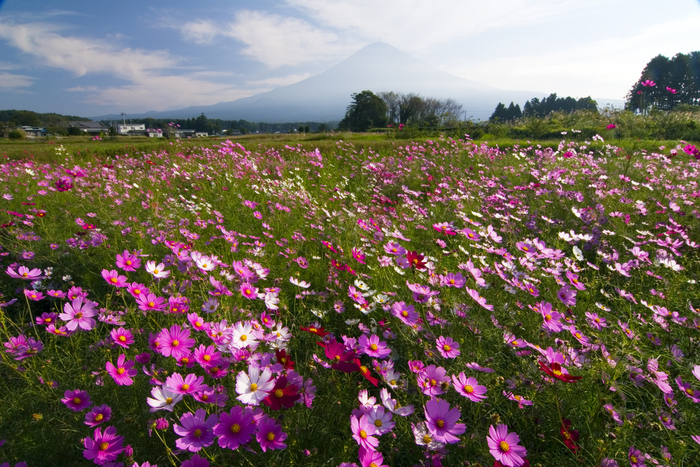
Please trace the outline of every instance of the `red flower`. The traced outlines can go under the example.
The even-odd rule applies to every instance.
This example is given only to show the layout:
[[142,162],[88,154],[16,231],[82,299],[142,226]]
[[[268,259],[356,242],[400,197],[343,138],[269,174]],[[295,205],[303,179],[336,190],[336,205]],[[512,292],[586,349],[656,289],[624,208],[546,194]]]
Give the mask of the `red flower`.
[[332,340],[327,343],[317,342],[317,344],[323,347],[327,358],[333,362],[331,368],[347,373],[351,373],[359,370],[359,365],[355,365],[352,361],[355,357],[356,353],[353,351],[345,352],[345,346],[334,340]]
[[284,349],[280,350],[279,349],[275,351],[276,358],[278,363],[282,364],[286,370],[294,370],[295,363],[286,352]]
[[287,380],[286,376],[280,376],[277,380],[274,386],[267,397],[262,401],[273,410],[280,410],[282,406],[289,408],[293,406],[295,401],[299,399],[301,395],[297,393],[298,389],[296,385],[287,386]]
[[560,432],[565,444],[572,452],[576,453],[580,448],[576,443],[580,437],[579,432],[575,430],[570,430],[571,421],[567,419],[562,420],[562,425],[560,429]]
[[354,361],[355,363],[359,368],[359,372],[371,383],[376,387],[377,385],[378,387],[378,379],[372,376],[370,371],[369,368],[361,364],[360,360],[356,358]]
[[328,332],[325,332],[323,327],[319,327],[317,328],[313,326],[308,326],[310,327],[300,327],[301,331],[305,331],[318,335],[319,337],[323,337],[329,334]]
[[424,256],[419,254],[414,251],[406,253],[406,257],[411,266],[419,270],[426,269],[425,265]]
[[564,372],[560,364],[555,362],[547,366],[544,362],[540,360],[539,363],[541,370],[543,371],[548,375],[558,379],[566,383],[573,383],[583,378],[579,376],[573,376],[569,374]]

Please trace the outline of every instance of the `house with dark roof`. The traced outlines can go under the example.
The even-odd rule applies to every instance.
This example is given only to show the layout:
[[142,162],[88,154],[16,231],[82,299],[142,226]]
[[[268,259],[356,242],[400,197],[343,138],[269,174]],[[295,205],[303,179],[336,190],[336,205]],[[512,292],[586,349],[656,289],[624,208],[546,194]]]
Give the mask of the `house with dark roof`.
[[100,122],[90,121],[74,121],[69,123],[69,127],[77,128],[82,131],[89,134],[96,135],[109,132],[109,128]]

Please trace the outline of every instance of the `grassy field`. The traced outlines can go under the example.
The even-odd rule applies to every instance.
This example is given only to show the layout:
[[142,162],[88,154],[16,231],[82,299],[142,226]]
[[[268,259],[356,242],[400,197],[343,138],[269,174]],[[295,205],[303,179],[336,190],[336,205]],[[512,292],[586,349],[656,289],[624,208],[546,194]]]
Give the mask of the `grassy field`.
[[142,465],[390,466],[486,465],[531,466],[697,465],[700,460],[700,369],[699,230],[700,166],[690,145],[676,141],[622,140],[474,141],[436,136],[407,141],[383,134],[245,135],[234,139],[89,141],[85,138],[0,144],[1,203],[0,339],[4,343],[0,366],[0,461],[30,465]]

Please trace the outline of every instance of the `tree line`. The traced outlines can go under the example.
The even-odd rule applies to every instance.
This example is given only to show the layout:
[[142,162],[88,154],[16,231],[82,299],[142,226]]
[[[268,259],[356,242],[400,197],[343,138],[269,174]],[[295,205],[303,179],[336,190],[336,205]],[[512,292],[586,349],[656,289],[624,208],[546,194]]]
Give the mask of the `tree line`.
[[339,130],[366,131],[371,128],[383,128],[389,125],[411,125],[419,127],[437,127],[454,126],[460,119],[462,112],[462,105],[451,99],[440,99],[429,97],[422,97],[418,94],[413,93],[381,92],[376,94],[368,90],[351,94],[353,102],[347,107],[345,117],[339,123]]
[[577,99],[570,97],[563,98],[557,97],[557,93],[553,93],[541,100],[537,97],[527,100],[521,112],[519,104],[514,104],[512,101],[507,109],[503,103],[498,104],[494,112],[489,119],[490,122],[510,122],[525,117],[537,117],[542,118],[554,112],[558,112],[571,113],[577,111],[588,111],[597,112],[597,102],[589,96]]
[[683,105],[700,106],[700,50],[688,54],[678,53],[671,59],[662,55],[658,55],[650,60],[643,70],[639,79],[631,88],[626,97],[626,109],[644,113],[653,108],[661,110],[673,110]]

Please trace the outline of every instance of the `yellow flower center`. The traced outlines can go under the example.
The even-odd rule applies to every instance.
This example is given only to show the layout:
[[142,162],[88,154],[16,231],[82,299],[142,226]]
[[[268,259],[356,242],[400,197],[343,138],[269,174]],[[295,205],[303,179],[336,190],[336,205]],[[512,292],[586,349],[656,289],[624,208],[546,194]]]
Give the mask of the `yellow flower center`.
[[452,349],[451,348],[448,344],[447,344],[443,345],[443,347],[444,351],[448,352]]
[[111,280],[110,281],[113,283],[117,283],[118,281],[118,279],[113,277],[109,279]]
[[369,372],[367,371],[369,371],[367,367],[363,365],[364,366],[360,366],[360,370],[363,375],[367,373]]
[[274,441],[275,437],[275,433],[271,432],[268,432],[266,436],[267,440],[270,441]]
[[159,272],[159,270],[158,269],[154,269],[153,273],[156,274],[160,273]]
[[282,398],[284,394],[282,389],[276,389],[274,393],[276,398]]
[[178,346],[179,345],[179,341],[177,340],[173,340],[171,346],[174,347]]
[[126,337],[124,335],[120,335],[118,338],[118,339],[120,342],[124,342],[126,341]]
[[366,439],[367,438],[367,434],[365,430],[360,430],[359,434],[362,439]]
[[429,434],[425,434],[424,436],[423,434],[422,442],[423,440],[424,444],[430,444],[432,440],[432,439]]
[[78,319],[82,318],[83,314],[82,312],[79,312],[75,314],[75,317]]
[[403,317],[408,317],[408,312],[405,310],[404,309],[401,313]]
[[436,422],[436,424],[438,428],[443,428],[445,424],[444,420],[440,419]]
[[689,388],[687,390],[686,388],[686,393],[690,395],[690,396],[694,396],[695,393],[693,389]]
[[511,448],[510,448],[509,444],[505,441],[501,441],[499,444],[499,447],[502,452],[509,452]]
[[132,261],[130,260],[126,260],[126,264],[130,266],[132,263]]
[[211,356],[207,354],[203,356],[203,360],[205,361],[209,361],[211,360]]
[[469,385],[465,385],[463,389],[466,393],[470,394],[474,392],[474,388],[473,387]]
[[202,435],[202,431],[200,429],[196,429],[194,432],[194,437],[198,438]]
[[246,341],[247,339],[247,335],[241,335],[240,338],[241,341]]
[[630,455],[630,459],[632,463],[637,463],[637,461],[638,461],[636,456],[632,455],[631,457]]
[[109,443],[107,442],[101,442],[99,446],[100,451],[104,451],[108,449],[109,447]]
[[552,318],[553,317],[549,314],[547,314],[546,316],[545,314],[545,319],[546,321],[550,321]]
[[383,424],[381,420],[380,419],[376,419],[374,423],[375,426],[377,427],[381,427]]
[[185,383],[185,384],[182,385],[182,390],[189,390],[190,386],[190,385]]
[[52,322],[52,318],[46,318],[44,321],[48,323]]
[[371,350],[376,351],[378,348],[377,344],[371,344],[370,347]]
[[250,387],[252,391],[253,391],[257,390],[258,386],[256,383],[252,383]]
[[239,433],[241,429],[241,427],[239,424],[235,423],[231,426],[231,428],[230,429],[232,433]]
[[170,404],[174,401],[173,400],[171,397],[169,397],[165,399],[166,403],[167,404],[169,405]]
[[156,304],[152,301],[150,301],[149,303],[148,301],[148,306],[150,307],[154,307],[155,305]]
[[118,375],[122,375],[125,371],[125,369],[120,367],[120,368],[117,369],[117,373]]
[[73,403],[77,405],[81,403],[82,402],[80,398],[78,397],[74,397],[73,399]]
[[96,422],[102,421],[104,417],[103,414],[98,414],[94,417],[94,421],[98,421]]

